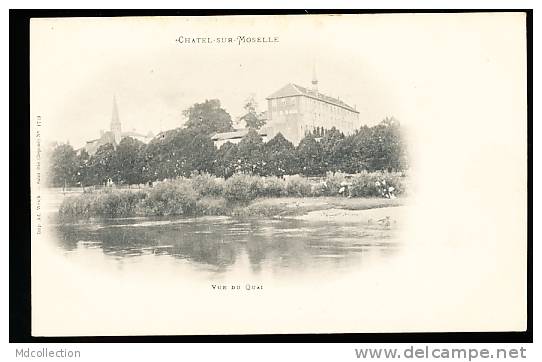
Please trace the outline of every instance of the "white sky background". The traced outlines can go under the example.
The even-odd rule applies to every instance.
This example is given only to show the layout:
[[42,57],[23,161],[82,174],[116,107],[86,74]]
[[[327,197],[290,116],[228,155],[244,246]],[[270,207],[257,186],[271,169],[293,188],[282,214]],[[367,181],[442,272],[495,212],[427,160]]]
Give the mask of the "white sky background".
[[[509,72],[523,60],[511,55],[520,53],[523,28],[503,26],[504,22],[520,18],[522,14],[405,14],[250,17],[246,16],[199,18],[136,18],[34,19],[31,26],[31,74],[32,114],[42,116],[46,125],[44,140],[68,141],[75,146],[83,145],[85,140],[96,138],[100,129],[109,129],[113,93],[117,96],[123,129],[155,133],[180,126],[185,120],[181,112],[196,102],[217,97],[234,120],[243,113],[242,102],[253,92],[262,111],[266,109],[265,97],[290,82],[309,87],[315,63],[320,91],[345,101],[360,110],[360,124],[373,125],[387,116],[394,116],[404,123],[424,127],[426,122],[435,123],[432,117],[449,116],[459,111],[461,118],[472,117],[471,107],[484,108],[472,102],[495,102],[488,92],[507,91],[499,85],[509,81],[515,86],[524,80]],[[279,36],[279,44],[179,44],[174,41],[180,35],[195,37],[238,36]]]
[[[395,294],[394,288],[383,288],[391,295],[381,296],[367,293],[378,301],[397,302],[400,309],[385,309],[374,318],[376,328],[435,330],[453,326],[458,329],[515,330],[525,327],[526,275],[526,77],[525,32],[522,14],[459,14],[385,15],[332,17],[274,18],[230,18],[227,24],[211,19],[184,20],[102,19],[34,23],[32,50],[32,116],[42,114],[46,136],[61,140],[69,139],[75,145],[96,136],[101,128],[109,128],[112,95],[116,92],[124,129],[149,130],[168,129],[181,125],[181,111],[195,102],[218,97],[233,117],[240,114],[242,99],[254,91],[264,109],[263,98],[288,82],[309,86],[314,61],[317,65],[321,91],[355,105],[362,111],[361,120],[371,124],[390,114],[395,116],[412,129],[410,144],[415,151],[412,169],[413,195],[404,236],[410,245],[405,263],[396,268],[415,282],[398,284],[402,293]],[[33,275],[42,275],[42,304],[37,303],[40,289],[33,290],[33,308],[61,305],[53,302],[75,296],[74,290],[87,302],[91,283],[81,290],[80,275],[96,278],[94,269],[87,274],[67,273],[38,249],[33,251]],[[279,36],[281,42],[277,45],[220,46],[216,45],[180,46],[173,41],[178,36],[261,35]],[[255,311],[255,304],[249,300],[229,306],[229,316],[253,316],[238,320],[239,326],[254,324],[281,327],[280,319]],[[376,309],[360,309],[356,299],[347,299],[353,308],[341,304],[340,315],[348,318],[341,327],[362,326]],[[303,303],[282,290],[256,307],[281,312],[275,300],[286,300],[283,318],[298,310],[290,302],[316,307],[323,304]],[[95,323],[79,324],[59,308],[59,319],[50,313],[37,313],[55,322],[61,321],[85,327],[100,326],[102,315],[82,315]],[[336,285],[310,290],[299,284],[297,293],[307,300],[316,300],[323,295],[332,295]],[[50,279],[60,288],[71,283],[61,278],[74,280],[75,289],[66,289],[66,295],[50,292]],[[146,292],[131,308],[148,303],[157,295]],[[303,314],[307,323],[316,323],[316,312]],[[122,313],[110,313],[121,317],[129,312],[121,302]],[[264,325],[255,317],[273,319]],[[149,320],[142,317],[142,327],[149,327]],[[359,293],[360,300],[366,300],[366,293]],[[290,318],[299,327],[301,319]],[[141,291],[139,279],[134,290]],[[336,290],[347,291],[343,284]],[[33,240],[33,248],[41,245]]]
[[[215,18],[168,18],[34,19],[31,30],[32,110],[34,115],[40,114],[44,119],[50,140],[68,141],[76,147],[86,140],[97,137],[100,129],[109,129],[113,93],[117,96],[123,130],[136,129],[141,132],[166,130],[180,126],[184,120],[181,112],[194,103],[217,97],[234,120],[243,113],[242,102],[249,95],[255,92],[261,111],[266,109],[265,97],[290,82],[309,87],[315,63],[321,92],[345,101],[360,110],[360,124],[374,124],[390,114],[403,121],[398,100],[427,80],[427,63],[434,67],[442,56],[453,54],[450,44],[444,44],[438,49],[428,48],[444,36],[433,28],[430,33],[420,21],[408,15],[325,16],[297,16],[294,23],[291,17],[230,17],[227,26]],[[279,36],[279,44],[215,44],[181,45],[174,41],[180,35],[196,37],[217,36]],[[443,72],[448,70],[438,67],[431,70]]]

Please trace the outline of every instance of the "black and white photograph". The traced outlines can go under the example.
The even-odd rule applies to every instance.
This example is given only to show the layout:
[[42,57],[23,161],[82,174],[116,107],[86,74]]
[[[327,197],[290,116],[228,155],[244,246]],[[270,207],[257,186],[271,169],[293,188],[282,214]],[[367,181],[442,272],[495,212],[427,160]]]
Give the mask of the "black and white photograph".
[[31,273],[32,336],[36,337],[447,332],[521,332],[527,329],[527,64],[526,15],[520,12],[414,13],[187,16],[47,17],[30,19]]

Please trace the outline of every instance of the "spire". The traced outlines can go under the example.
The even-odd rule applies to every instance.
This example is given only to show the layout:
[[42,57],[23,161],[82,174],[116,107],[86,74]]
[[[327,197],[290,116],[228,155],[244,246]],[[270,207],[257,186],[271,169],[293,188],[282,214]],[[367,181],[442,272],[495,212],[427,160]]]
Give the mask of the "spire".
[[110,127],[115,139],[116,144],[120,143],[121,137],[122,137],[121,124],[118,109],[116,98],[115,94],[113,97],[113,105],[111,123]]
[[119,116],[117,103],[115,94],[113,97],[113,104],[112,115],[111,126],[113,127],[114,124],[120,124],[120,120]]
[[312,90],[317,93],[318,91],[318,82],[316,74],[316,69],[315,64],[313,64],[313,68],[312,83]]

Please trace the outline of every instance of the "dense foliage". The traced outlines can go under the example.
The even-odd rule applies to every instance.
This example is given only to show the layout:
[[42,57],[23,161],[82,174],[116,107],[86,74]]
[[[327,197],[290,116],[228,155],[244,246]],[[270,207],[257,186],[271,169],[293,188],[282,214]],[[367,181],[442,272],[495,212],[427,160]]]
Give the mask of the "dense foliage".
[[[366,171],[402,171],[408,168],[405,143],[401,136],[401,127],[397,121],[389,117],[374,127],[363,126],[351,135],[346,136],[334,128],[327,130],[320,127],[306,135],[296,147],[280,133],[267,142],[263,142],[257,131],[252,128],[239,144],[225,143],[217,150],[210,137],[210,132],[230,130],[231,120],[218,101],[212,100],[192,107],[186,111],[189,119],[186,127],[174,129],[161,133],[148,144],[126,137],[118,145],[104,144],[90,157],[84,150],[78,153],[69,145],[62,144],[56,147],[50,155],[49,183],[53,186],[102,185],[110,180],[116,184],[138,184],[180,177],[188,177],[194,173],[207,173],[227,179],[238,173],[266,176],[279,176],[300,174],[306,176],[321,176],[329,172],[341,172],[355,174]],[[206,122],[201,115],[212,113],[217,117],[212,123]],[[227,184],[233,188],[235,184]]]
[[[97,190],[89,189],[78,195],[65,198],[60,207],[59,212],[62,217],[114,217],[168,215],[223,215],[246,216],[268,216],[287,211],[286,203],[278,203],[267,206],[255,205],[251,202],[256,199],[264,199],[283,197],[330,197],[349,199],[355,198],[384,199],[391,201],[397,196],[404,195],[406,178],[400,173],[378,172],[363,172],[352,176],[342,173],[329,173],[324,177],[314,180],[297,175],[281,178],[274,176],[265,177],[238,173],[226,180],[206,173],[194,173],[189,178],[181,177],[157,183],[154,187],[144,187],[140,189],[122,190],[107,188]],[[393,196],[386,197],[383,191],[393,189]],[[345,183],[349,185],[346,192],[344,187]]]
[[186,127],[189,129],[194,130],[201,134],[208,135],[218,132],[224,132],[233,130],[232,121],[231,117],[221,106],[219,99],[212,99],[204,102],[195,104],[183,112],[183,115],[187,118]]

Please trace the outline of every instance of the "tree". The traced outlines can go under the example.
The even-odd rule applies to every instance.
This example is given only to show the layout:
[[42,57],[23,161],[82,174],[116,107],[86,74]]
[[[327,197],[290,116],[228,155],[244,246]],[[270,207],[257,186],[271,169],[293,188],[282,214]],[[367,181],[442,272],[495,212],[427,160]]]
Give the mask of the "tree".
[[301,173],[306,176],[315,176],[325,174],[326,170],[323,160],[323,152],[322,145],[318,142],[316,140],[313,134],[308,133],[301,141],[296,150],[298,160]]
[[240,171],[262,175],[264,172],[264,167],[265,163],[264,158],[264,145],[261,137],[256,130],[251,129],[238,145],[238,154],[240,162]]
[[373,133],[372,137],[375,154],[372,160],[372,168],[380,170],[397,171],[405,169],[407,166],[406,147],[403,139],[400,125],[398,121],[392,117],[386,117],[382,122],[373,128]]
[[239,171],[240,167],[238,163],[239,158],[238,153],[238,146],[230,142],[227,142],[221,146],[217,153],[217,161],[214,168],[214,174],[221,177],[228,178],[232,176],[235,172]]
[[217,161],[217,150],[213,142],[209,136],[196,133],[192,134],[188,133],[187,136],[189,139],[182,151],[183,151],[186,157],[186,169],[188,172],[183,174],[188,177],[193,171],[206,172],[211,172],[213,169]]
[[143,165],[142,166],[143,178],[145,182],[160,180],[170,177],[178,172],[179,165],[178,162],[172,162],[175,158],[176,147],[174,141],[181,129],[177,127],[177,129],[168,130],[158,135],[148,144],[144,150],[142,160]]
[[347,137],[345,145],[351,149],[351,156],[350,160],[345,160],[346,168],[351,172],[358,172],[362,170],[374,171],[378,170],[399,171],[407,168],[406,146],[403,139],[400,123],[392,117],[385,119],[377,125],[370,128],[366,126],[360,128],[354,135]]
[[[337,148],[339,153],[343,155],[340,162],[340,170],[344,172],[351,173],[357,173],[361,171],[366,169],[362,154],[361,148],[356,137],[356,133],[344,138]],[[365,130],[369,128],[364,126]]]
[[78,166],[77,156],[75,151],[71,145],[67,144],[59,144],[53,150],[50,159],[50,169],[49,182],[51,186],[58,187],[69,186],[73,185],[77,182],[76,178],[76,174],[79,167]]
[[180,176],[188,177],[193,171],[205,172],[209,172],[213,170],[217,158],[215,146],[209,136],[200,133],[194,129],[183,129],[179,128],[161,134],[148,144],[144,152],[142,159],[145,176],[145,181],[161,180],[167,178],[174,178]]
[[320,129],[320,134],[323,135],[320,141],[322,147],[323,157],[323,161],[326,171],[330,171],[334,172],[341,170],[344,159],[348,158],[350,155],[343,153],[347,150],[341,147],[345,137],[343,133],[339,131],[334,127],[329,130]]
[[225,132],[233,130],[233,124],[230,115],[222,108],[219,99],[213,99],[211,100],[206,100],[202,103],[197,103],[184,111],[183,110],[183,115],[188,118],[186,124],[186,128],[188,129],[204,135],[210,135],[219,132]]
[[77,164],[76,183],[82,186],[86,186],[86,180],[88,176],[88,163],[90,159],[90,155],[88,153],[85,149],[82,149],[77,156]]
[[353,134],[346,137],[334,127],[328,131],[319,126],[304,137],[297,148],[280,133],[264,145],[259,132],[252,128],[238,145],[227,143],[217,150],[208,134],[201,132],[202,128],[196,125],[186,128],[179,128],[161,133],[147,145],[130,137],[123,138],[117,147],[110,143],[100,146],[95,154],[91,157],[83,149],[78,155],[69,144],[55,144],[47,156],[50,160],[50,169],[48,182],[53,186],[76,185],[99,185],[110,179],[117,183],[126,183],[130,184],[183,176],[188,177],[194,172],[212,172],[216,175],[228,178],[236,172],[281,176],[300,172],[307,176],[323,175],[328,171],[344,171],[350,173],[356,173],[364,170],[373,171],[379,170],[400,171],[408,167],[406,148],[399,122],[393,118],[387,118],[374,127],[363,126]]
[[90,159],[88,163],[88,173],[84,184],[91,185],[100,185],[105,183],[109,179],[113,179],[117,174],[114,163],[115,155],[115,150],[114,145],[110,143],[105,144],[100,146],[94,155]]
[[113,168],[116,170],[113,180],[118,183],[135,184],[144,182],[142,170],[143,166],[143,151],[145,144],[138,140],[131,137],[125,137],[120,142],[116,149]]
[[294,145],[289,141],[280,132],[265,144],[264,148],[265,160],[266,158],[265,173],[268,175],[272,175],[281,177],[287,174],[293,174],[297,173],[297,165]]
[[250,95],[244,102],[244,108],[247,113],[241,117],[241,120],[245,121],[246,127],[251,129],[255,129],[257,130],[264,126],[266,122],[264,118],[263,113],[258,112],[258,105],[255,99],[254,95]]

